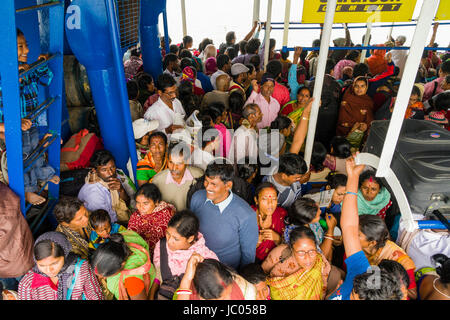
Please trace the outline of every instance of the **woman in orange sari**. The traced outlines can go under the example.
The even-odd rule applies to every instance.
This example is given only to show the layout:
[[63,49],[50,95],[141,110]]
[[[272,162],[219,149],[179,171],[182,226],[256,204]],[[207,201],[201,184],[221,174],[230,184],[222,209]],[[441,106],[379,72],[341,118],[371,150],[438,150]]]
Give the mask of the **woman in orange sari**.
[[300,226],[291,231],[289,243],[280,245],[271,251],[263,263],[262,267],[265,273],[268,274],[268,284],[270,288],[272,300],[322,300],[326,297],[328,277],[332,267],[323,254],[319,253],[314,234],[311,229],[304,226]]
[[417,291],[415,277],[414,273],[415,265],[413,261],[401,247],[389,239],[389,231],[385,223],[382,218],[376,215],[369,215],[365,214],[359,216],[360,242],[363,250],[371,266],[372,265],[377,265],[384,259],[393,260],[401,264],[405,269],[410,279],[410,284],[408,288],[408,297],[411,299],[416,299],[417,295]]

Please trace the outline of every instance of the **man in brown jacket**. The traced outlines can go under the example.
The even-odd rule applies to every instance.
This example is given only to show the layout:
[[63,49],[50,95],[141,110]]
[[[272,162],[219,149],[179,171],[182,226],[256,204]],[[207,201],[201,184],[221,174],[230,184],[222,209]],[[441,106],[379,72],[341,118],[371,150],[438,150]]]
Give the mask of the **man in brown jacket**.
[[18,278],[20,278],[33,267],[33,244],[34,242],[32,234],[27,222],[22,214],[20,207],[20,199],[8,186],[0,182],[0,280],[4,285],[4,289],[17,290]]

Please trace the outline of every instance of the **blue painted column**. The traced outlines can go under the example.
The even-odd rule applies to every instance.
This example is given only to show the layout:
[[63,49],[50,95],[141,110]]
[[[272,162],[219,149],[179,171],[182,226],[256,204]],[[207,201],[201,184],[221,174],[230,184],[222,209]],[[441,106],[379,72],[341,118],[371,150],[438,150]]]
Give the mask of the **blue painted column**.
[[[166,0],[141,0],[140,34],[142,57],[144,65],[144,71],[152,75],[156,82],[157,77],[162,73],[162,60],[160,44],[158,36],[159,31],[158,26],[158,17],[166,9]],[[168,35],[165,35],[166,43],[168,46]]]
[[[67,7],[65,23],[66,36],[71,49],[78,60],[86,67],[101,133],[105,148],[111,152],[115,158],[117,166],[127,172],[126,165],[130,156],[129,141],[130,137],[127,136],[127,125],[131,126],[131,118],[128,101],[124,102],[121,96],[121,91],[126,90],[126,84],[120,80],[119,72],[123,73],[123,66],[119,69],[115,67],[113,49],[110,29],[108,24],[107,9],[104,1],[75,0]],[[128,117],[123,116],[128,112]],[[134,141],[132,147],[135,148]]]

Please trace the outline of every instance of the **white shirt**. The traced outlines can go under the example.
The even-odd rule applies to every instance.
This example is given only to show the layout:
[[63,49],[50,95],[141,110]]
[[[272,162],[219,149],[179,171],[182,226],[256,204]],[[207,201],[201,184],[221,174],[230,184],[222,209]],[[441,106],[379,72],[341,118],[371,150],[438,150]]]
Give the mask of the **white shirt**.
[[391,50],[392,58],[393,63],[394,61],[395,66],[399,67],[399,73],[398,77],[401,78],[403,74],[406,61],[409,51],[410,50]]
[[244,126],[240,126],[235,132],[233,136],[228,157],[229,160],[234,163],[238,163],[237,161],[247,156],[256,159],[258,156],[258,137],[257,132],[253,129],[249,129]]
[[175,117],[184,117],[186,114],[184,109],[180,101],[176,98],[172,101],[173,110],[162,101],[160,96],[157,101],[145,112],[144,117],[147,120],[159,120],[159,125],[157,129],[159,131],[164,131],[167,127],[171,126],[174,122]]
[[215,158],[212,154],[197,147],[196,147],[192,153],[191,155],[190,162],[191,160],[190,165],[201,169],[204,171],[206,171],[207,166],[211,161],[215,159]]
[[232,191],[229,191],[229,195],[226,199],[219,203],[215,204],[213,202],[213,201],[207,198],[205,202],[205,203],[210,202],[219,208],[220,213],[222,213],[231,202],[233,198],[233,194]]
[[214,73],[211,75],[210,79],[212,86],[215,89],[213,90],[217,90],[216,81],[218,76],[225,74],[226,74],[225,72],[219,69],[220,70],[218,70]]

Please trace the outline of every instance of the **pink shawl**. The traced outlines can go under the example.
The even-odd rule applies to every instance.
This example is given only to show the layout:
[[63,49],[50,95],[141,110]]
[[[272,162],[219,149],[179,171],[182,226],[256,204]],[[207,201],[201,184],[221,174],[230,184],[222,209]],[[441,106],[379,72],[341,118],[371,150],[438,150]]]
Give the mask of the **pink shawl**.
[[[194,252],[199,254],[206,259],[209,258],[219,260],[216,254],[208,248],[206,247],[205,242],[203,235],[199,232],[198,236],[198,240],[187,250],[183,250],[171,251],[166,244],[168,256],[168,262],[171,272],[173,276],[180,275],[184,273],[186,269],[188,261],[191,256]],[[153,259],[153,263],[157,269],[160,268],[160,241],[158,241],[155,247]]]

